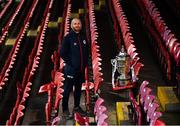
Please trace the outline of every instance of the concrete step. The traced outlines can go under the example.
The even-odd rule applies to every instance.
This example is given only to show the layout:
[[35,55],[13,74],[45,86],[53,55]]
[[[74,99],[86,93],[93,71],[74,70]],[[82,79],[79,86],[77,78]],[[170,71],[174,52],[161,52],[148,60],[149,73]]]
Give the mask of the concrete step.
[[129,125],[131,121],[131,118],[129,116],[128,107],[130,104],[130,102],[116,102],[116,106],[117,116],[117,121],[118,125]]
[[41,26],[39,25],[37,29],[37,32],[40,32]]
[[105,0],[99,0],[99,4],[100,8],[101,6],[105,6]]
[[48,24],[48,28],[58,28],[58,22],[52,21],[51,20]]
[[81,8],[79,8],[78,11],[79,14],[84,14],[85,13],[85,9]]
[[164,111],[168,112],[175,111],[180,111],[180,103],[174,92],[173,87],[167,86],[169,87],[165,86],[162,86],[158,87],[157,95],[161,105]]
[[64,18],[60,17],[58,19],[58,23],[62,23],[63,19]]
[[95,4],[94,7],[94,9],[97,10],[95,11],[100,10],[100,8],[99,4]]
[[71,18],[79,18],[79,13],[71,13],[70,19]]
[[98,4],[96,4],[94,5],[94,9],[98,11],[102,9],[101,8],[105,6],[106,3],[105,0],[99,0]]
[[27,35],[28,37],[33,36],[37,36],[37,30],[29,30],[27,33]]
[[6,40],[5,45],[14,45],[14,44],[16,40],[16,38],[10,38]]

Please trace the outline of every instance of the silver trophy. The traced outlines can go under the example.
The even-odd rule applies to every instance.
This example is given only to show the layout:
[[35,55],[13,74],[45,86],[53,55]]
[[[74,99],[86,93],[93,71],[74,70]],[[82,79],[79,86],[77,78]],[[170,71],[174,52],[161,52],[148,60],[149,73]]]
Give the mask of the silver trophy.
[[123,45],[119,53],[115,58],[116,59],[111,59],[112,69],[112,84],[113,88],[114,88],[118,86],[124,86],[126,85],[130,82],[131,78],[131,66],[130,68],[131,63],[131,59],[129,55],[126,54],[128,53],[126,53],[124,48]]

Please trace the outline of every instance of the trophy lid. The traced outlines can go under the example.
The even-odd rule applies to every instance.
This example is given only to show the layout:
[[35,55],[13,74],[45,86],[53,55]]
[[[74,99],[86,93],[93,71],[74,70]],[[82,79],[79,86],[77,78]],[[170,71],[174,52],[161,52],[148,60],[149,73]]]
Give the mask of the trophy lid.
[[118,55],[119,56],[115,56],[118,58],[122,58],[129,57],[129,56],[125,50],[124,46],[122,45],[121,49]]

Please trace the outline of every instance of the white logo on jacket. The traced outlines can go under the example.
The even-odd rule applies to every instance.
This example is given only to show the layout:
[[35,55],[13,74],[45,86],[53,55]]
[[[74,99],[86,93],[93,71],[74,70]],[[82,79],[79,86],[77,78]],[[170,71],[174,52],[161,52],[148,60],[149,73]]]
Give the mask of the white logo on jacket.
[[74,42],[74,46],[78,45],[76,44],[78,43]]
[[83,43],[86,44],[86,40],[83,40]]

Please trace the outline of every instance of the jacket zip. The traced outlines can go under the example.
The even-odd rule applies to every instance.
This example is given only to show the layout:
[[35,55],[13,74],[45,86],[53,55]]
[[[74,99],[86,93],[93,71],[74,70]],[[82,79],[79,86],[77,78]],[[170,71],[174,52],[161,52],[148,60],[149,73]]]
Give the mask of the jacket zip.
[[80,39],[80,36],[78,34],[78,41],[80,49],[80,69],[82,73],[83,71],[83,57],[82,54],[83,56],[82,51],[82,47]]

